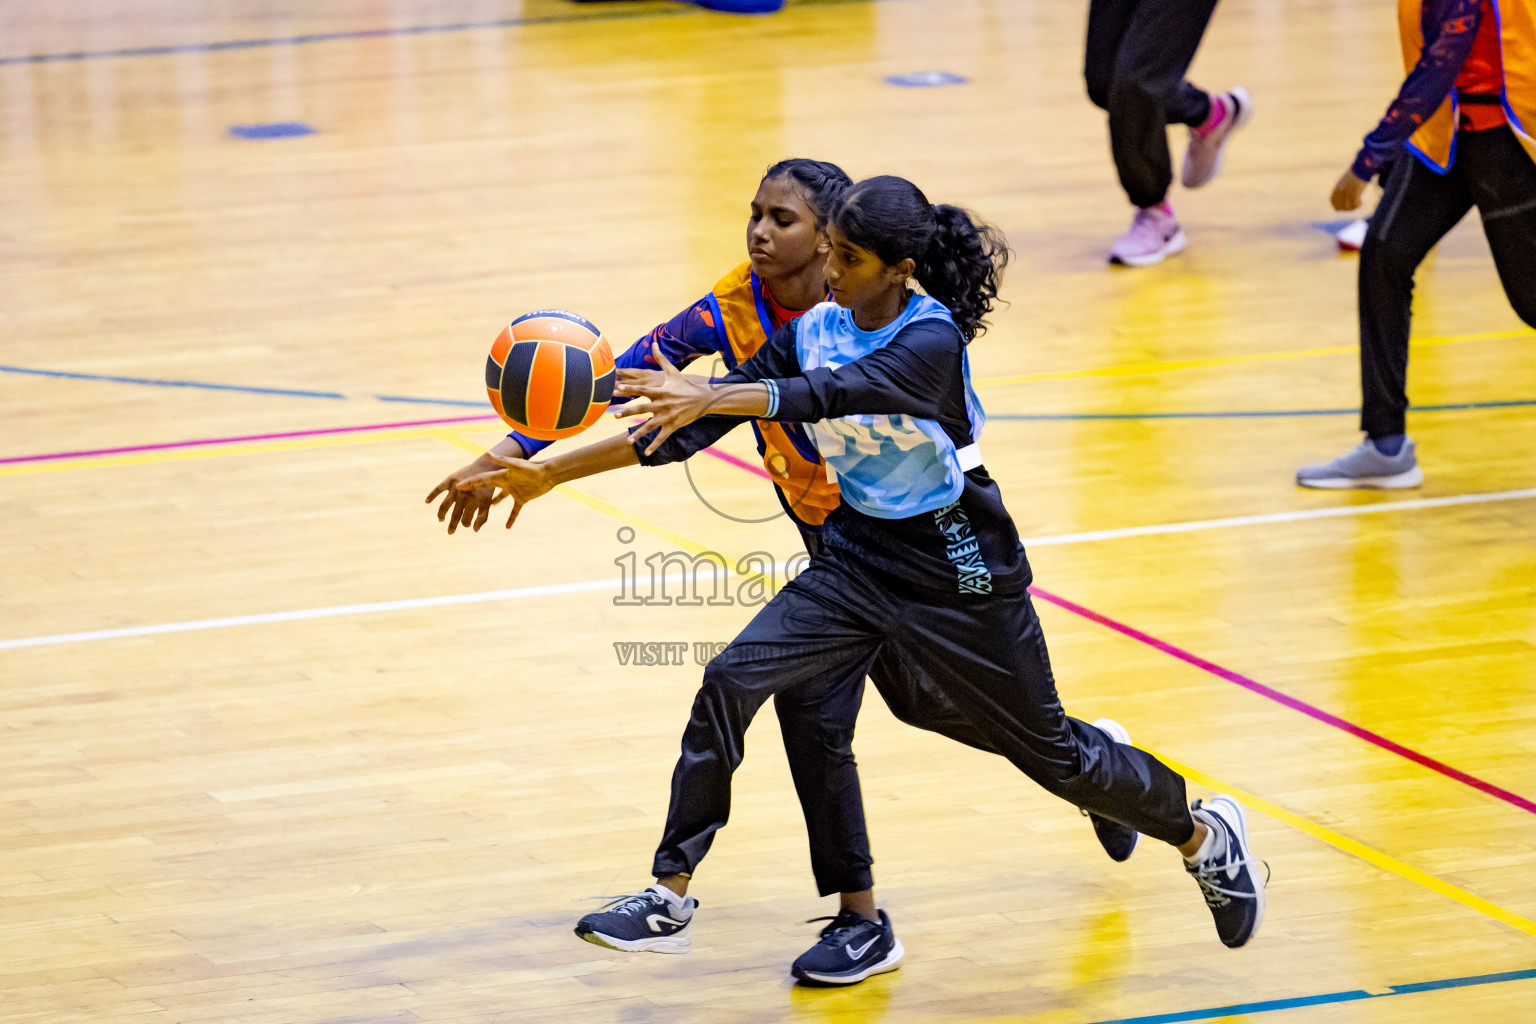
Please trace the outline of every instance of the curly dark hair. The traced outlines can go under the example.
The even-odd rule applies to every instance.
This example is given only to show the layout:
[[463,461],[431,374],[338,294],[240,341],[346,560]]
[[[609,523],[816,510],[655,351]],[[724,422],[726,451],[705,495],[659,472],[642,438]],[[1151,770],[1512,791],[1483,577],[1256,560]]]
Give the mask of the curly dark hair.
[[996,300],[1002,271],[1012,255],[1002,231],[951,205],[932,205],[913,183],[895,176],[876,176],[856,183],[842,195],[830,218],[851,243],[870,252],[889,265],[910,257],[916,265],[913,276],[925,292],[948,308],[967,343],[988,326],[986,319]]
[[786,177],[800,187],[816,219],[816,228],[824,229],[833,208],[852,184],[852,179],[839,167],[833,163],[805,158],[790,158],[778,162],[769,167],[763,177],[763,181]]

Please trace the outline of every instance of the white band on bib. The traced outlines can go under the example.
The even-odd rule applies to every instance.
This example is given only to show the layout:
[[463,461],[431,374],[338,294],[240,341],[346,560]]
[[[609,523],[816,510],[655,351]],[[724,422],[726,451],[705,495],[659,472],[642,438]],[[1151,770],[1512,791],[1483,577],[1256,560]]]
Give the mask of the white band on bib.
[[[972,444],[956,449],[955,454],[960,468],[964,473],[977,468],[983,464],[979,448],[979,443],[973,442]],[[837,474],[829,460],[825,464],[828,483],[837,484]]]

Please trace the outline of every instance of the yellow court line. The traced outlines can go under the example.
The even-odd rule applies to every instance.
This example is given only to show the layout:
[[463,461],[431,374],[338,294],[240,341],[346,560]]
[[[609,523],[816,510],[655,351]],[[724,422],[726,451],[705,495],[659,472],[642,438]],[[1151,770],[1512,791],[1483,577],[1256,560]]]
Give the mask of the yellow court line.
[[1536,936],[1536,922],[1528,919],[1371,847],[1342,835],[1252,794],[1227,784],[1161,753],[1142,747],[1178,773],[1215,791],[1231,795],[1246,807],[1262,813],[1356,857],[1530,935]]
[[[1536,923],[1375,849],[1302,817],[1257,796],[1233,786],[1148,748],[1144,748],[1186,778],[1216,791],[1234,796],[1240,803],[1371,864],[1532,936],[1536,938]],[[641,517],[634,516],[620,508],[562,484],[556,490],[619,521],[685,548],[695,554],[711,550]],[[472,450],[472,443],[454,432],[442,431],[436,436],[465,450]]]
[[[1341,345],[1306,349],[1165,361],[1152,361],[1081,370],[1057,371],[982,379],[974,382],[977,387],[1044,381],[1128,376],[1159,373],[1179,370],[1295,360],[1357,353],[1357,345]],[[1526,337],[1532,335],[1531,331],[1496,331],[1453,335],[1413,338],[1410,348],[1422,348],[1481,341]]]

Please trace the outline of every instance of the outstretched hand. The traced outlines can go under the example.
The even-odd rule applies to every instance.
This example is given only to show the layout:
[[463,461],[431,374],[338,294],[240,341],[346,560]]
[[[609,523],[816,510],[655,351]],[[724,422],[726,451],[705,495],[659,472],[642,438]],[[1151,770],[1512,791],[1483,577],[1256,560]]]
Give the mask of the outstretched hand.
[[486,472],[491,456],[488,454],[452,473],[434,487],[424,500],[430,504],[440,493],[444,496],[437,513],[438,522],[447,522],[447,532],[452,535],[460,525],[468,526],[477,531],[487,520],[491,506],[502,500],[506,493],[498,494],[495,487],[488,485],[463,488],[460,485]]
[[630,402],[619,408],[614,414],[617,418],[647,416],[647,420],[630,430],[631,439],[655,431],[656,435],[644,452],[652,455],[675,431],[705,415],[719,396],[706,379],[683,374],[666,357],[659,344],[653,342],[653,354],[660,369],[656,371],[620,368],[614,395],[646,399],[644,403]]
[[[522,508],[529,502],[549,491],[554,486],[545,463],[503,456],[488,452],[484,457],[503,467],[463,479],[456,484],[456,490],[461,493],[483,490],[500,491],[489,504],[495,504],[510,495],[514,501],[506,525],[506,529],[511,529]],[[477,532],[488,517],[488,505],[473,526]]]

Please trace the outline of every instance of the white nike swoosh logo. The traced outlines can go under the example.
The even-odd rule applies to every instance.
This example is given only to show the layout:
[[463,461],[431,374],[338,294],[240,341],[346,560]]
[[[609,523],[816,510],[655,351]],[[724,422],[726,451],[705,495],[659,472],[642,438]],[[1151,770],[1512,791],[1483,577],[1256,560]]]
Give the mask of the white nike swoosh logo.
[[879,938],[878,934],[856,950],[852,945],[845,945],[845,951],[849,954],[852,959],[856,960],[863,956]]
[[650,914],[646,919],[649,926],[653,932],[662,932],[661,924],[669,924],[679,926],[685,925],[687,921],[679,921],[666,916],[662,914]]

